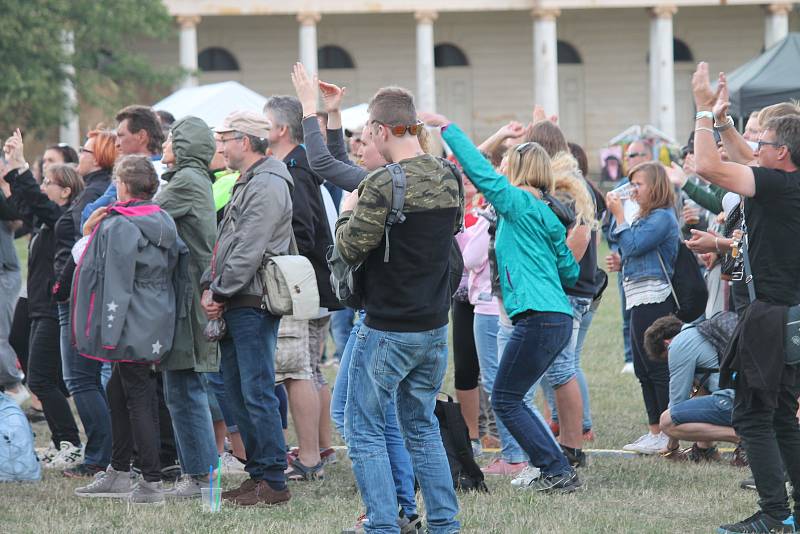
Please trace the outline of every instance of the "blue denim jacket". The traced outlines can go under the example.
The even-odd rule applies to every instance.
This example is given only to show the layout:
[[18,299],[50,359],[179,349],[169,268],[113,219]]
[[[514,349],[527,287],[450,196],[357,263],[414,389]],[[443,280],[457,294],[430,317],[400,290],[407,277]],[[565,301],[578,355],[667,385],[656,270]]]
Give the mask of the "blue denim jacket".
[[610,235],[617,241],[622,259],[622,273],[625,281],[636,281],[648,279],[663,279],[664,277],[658,255],[662,258],[670,278],[672,276],[677,255],[679,239],[679,227],[675,213],[671,208],[659,208],[650,213],[646,218],[636,220],[630,225],[625,222],[618,224],[616,220],[612,221]]

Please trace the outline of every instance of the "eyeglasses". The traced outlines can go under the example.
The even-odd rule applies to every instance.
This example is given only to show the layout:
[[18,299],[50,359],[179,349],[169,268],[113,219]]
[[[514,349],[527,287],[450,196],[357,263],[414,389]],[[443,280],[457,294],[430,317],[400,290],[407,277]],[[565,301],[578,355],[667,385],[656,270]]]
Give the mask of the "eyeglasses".
[[626,158],[632,159],[630,158],[644,157],[648,155],[647,153],[643,152],[631,152],[633,153],[628,153],[626,154]]
[[86,153],[94,155],[94,152],[83,147],[79,148],[79,154],[83,154]]
[[386,127],[395,137],[401,137],[408,133],[413,136],[417,136],[420,130],[424,127],[424,123],[418,120],[415,124],[409,125],[389,125],[373,119],[370,124],[378,124]]
[[763,146],[771,146],[777,148],[781,146],[785,146],[784,144],[775,142],[771,142],[763,141],[759,140],[757,143],[757,151],[761,150]]
[[51,185],[54,185],[58,187],[63,188],[64,186],[57,182],[55,181],[47,178],[43,179],[42,184],[45,188]]

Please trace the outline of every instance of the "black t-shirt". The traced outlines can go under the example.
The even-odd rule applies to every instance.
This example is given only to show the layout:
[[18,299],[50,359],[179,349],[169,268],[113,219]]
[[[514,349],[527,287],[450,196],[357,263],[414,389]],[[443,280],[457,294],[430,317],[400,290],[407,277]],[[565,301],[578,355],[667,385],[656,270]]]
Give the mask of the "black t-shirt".
[[788,172],[758,167],[752,168],[755,180],[755,196],[745,199],[745,218],[748,231],[749,253],[757,298],[766,302],[783,305],[791,305],[800,304],[800,172]]
[[[592,231],[590,241],[584,254],[579,263],[580,270],[579,277],[574,286],[563,288],[567,295],[572,296],[593,299],[599,289],[596,282],[597,264],[597,238],[596,231]],[[589,184],[585,183],[587,189],[590,193],[595,201],[595,216],[599,220],[605,208],[605,203],[601,198],[602,204],[597,200],[599,196]]]

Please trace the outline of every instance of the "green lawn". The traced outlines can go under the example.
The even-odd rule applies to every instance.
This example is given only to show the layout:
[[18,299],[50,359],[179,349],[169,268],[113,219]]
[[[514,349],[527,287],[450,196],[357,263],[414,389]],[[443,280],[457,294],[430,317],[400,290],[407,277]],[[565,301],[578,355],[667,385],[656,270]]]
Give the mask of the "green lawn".
[[[749,471],[724,465],[675,465],[659,458],[606,456],[590,455],[589,466],[581,471],[585,490],[569,496],[537,495],[511,488],[506,477],[487,480],[492,493],[460,495],[462,532],[489,533],[581,533],[642,532],[655,533],[714,532],[719,523],[742,519],[755,511],[756,493],[738,489],[738,482],[749,475]],[[41,484],[0,485],[0,533],[109,532],[202,532],[335,533],[352,524],[362,509],[345,453],[340,455],[341,461],[326,470],[326,480],[315,483],[291,483],[293,498],[288,505],[275,508],[241,509],[226,507],[217,515],[202,513],[199,502],[170,503],[158,508],[135,508],[121,502],[78,500],[71,491],[81,483],[60,477],[59,473],[47,472]],[[646,418],[638,384],[631,375],[620,375],[622,345],[616,284],[614,279],[591,329],[582,362],[590,383],[596,441],[588,446],[593,449],[617,449],[645,431]],[[44,444],[48,433],[45,424],[37,424],[37,441]],[[444,388],[452,392],[452,371]],[[224,486],[238,484],[238,479],[224,479]]]

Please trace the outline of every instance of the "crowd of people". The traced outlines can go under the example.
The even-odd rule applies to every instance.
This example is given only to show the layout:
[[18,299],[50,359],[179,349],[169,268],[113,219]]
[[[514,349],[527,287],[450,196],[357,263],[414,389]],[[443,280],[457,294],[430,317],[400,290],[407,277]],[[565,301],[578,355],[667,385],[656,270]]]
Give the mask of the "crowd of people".
[[[454,481],[434,410],[448,367],[448,329],[452,336],[455,389],[474,458],[500,447],[483,474],[509,477],[513,486],[542,493],[570,493],[583,488],[579,471],[588,465],[583,443],[594,439],[589,389],[580,356],[610,272],[617,272],[625,346],[624,372],[633,371],[641,386],[648,431],[621,448],[674,461],[722,461],[717,441],[734,445],[733,465],[749,466],[760,510],[742,521],[721,526],[720,532],[796,532],[784,480],[791,480],[795,507],[800,506],[800,429],[797,418],[800,378],[785,338],[788,309],[800,303],[800,250],[790,244],[800,231],[800,105],[779,103],[751,115],[743,135],[733,126],[724,73],[712,91],[707,64],[700,63],[692,81],[697,123],[679,161],[664,166],[645,138],[627,145],[624,178],[605,194],[588,177],[588,156],[537,106],[530,124],[508,123],[478,146],[447,117],[416,109],[410,91],[385,86],[369,101],[367,122],[358,131],[342,131],[341,110],[345,89],[310,76],[299,63],[290,74],[297,96],[272,96],[261,113],[237,110],[212,128],[197,116],[175,117],[137,104],[119,111],[115,128],[97,126],[79,149],[54,144],[29,166],[22,132],[16,129],[3,145],[0,192],[0,388],[49,428],[51,445],[38,453],[41,465],[87,481],[74,492],[82,498],[117,498],[144,505],[198,497],[224,473],[247,473],[242,483],[221,493],[234,506],[278,505],[291,499],[288,482],[320,481],[338,453],[331,445],[332,423],[345,442],[365,511],[350,532],[458,533],[458,481]],[[269,259],[287,255],[304,257],[320,309],[310,318],[274,313],[266,293]],[[13,239],[29,236],[27,279],[24,285]],[[703,309],[693,313],[686,283],[703,279]],[[325,358],[339,364],[333,389],[322,374]],[[604,238],[611,249],[601,269],[598,254]],[[298,447],[287,448],[290,415]],[[417,509],[416,487],[425,501],[425,521]],[[544,401],[538,408],[532,399],[541,384]],[[67,398],[72,397],[84,434],[80,431]],[[337,351],[326,355],[329,334]]]

